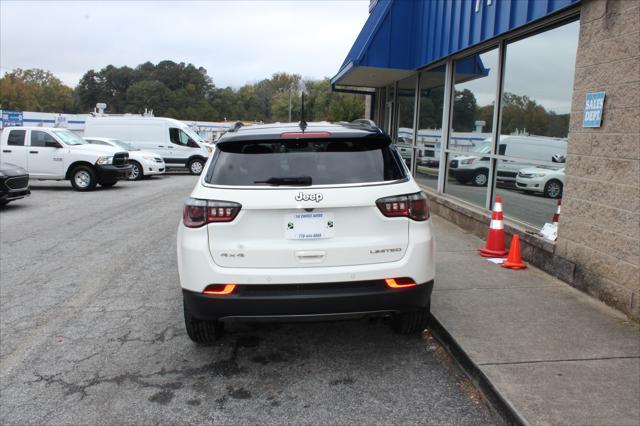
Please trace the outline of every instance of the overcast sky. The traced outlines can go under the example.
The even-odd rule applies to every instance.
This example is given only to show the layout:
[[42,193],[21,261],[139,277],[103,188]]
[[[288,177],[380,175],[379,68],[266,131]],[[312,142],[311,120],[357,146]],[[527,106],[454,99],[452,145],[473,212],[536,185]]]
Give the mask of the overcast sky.
[[368,16],[369,0],[351,1],[210,1],[187,2],[165,1],[122,2],[74,1],[2,1],[0,5],[0,70],[2,74],[15,68],[41,68],[51,71],[68,85],[75,86],[83,74],[90,69],[98,70],[108,65],[133,67],[146,61],[157,62],[167,59],[205,67],[216,85],[237,87],[269,77],[275,72],[284,71],[314,78],[332,77],[337,71]]
[[[559,114],[564,114],[570,112],[574,78],[574,72],[580,24],[576,21],[560,27],[518,41],[507,46],[504,86],[504,91],[527,96],[542,105],[548,110],[552,110]],[[455,86],[459,90],[466,88],[473,91],[479,105],[487,105],[495,100],[495,94],[498,57],[496,49],[480,55],[485,67],[490,68],[488,77]]]

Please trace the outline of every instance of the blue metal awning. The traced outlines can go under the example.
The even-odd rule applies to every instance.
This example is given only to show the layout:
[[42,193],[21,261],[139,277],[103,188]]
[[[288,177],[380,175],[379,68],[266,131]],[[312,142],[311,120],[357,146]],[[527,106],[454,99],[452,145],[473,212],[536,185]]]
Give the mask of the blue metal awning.
[[[331,80],[332,85],[371,87],[381,87],[411,75],[417,70],[444,58],[577,4],[579,0],[397,0],[378,0],[369,17],[337,73]],[[482,73],[484,69],[480,61],[475,71]]]

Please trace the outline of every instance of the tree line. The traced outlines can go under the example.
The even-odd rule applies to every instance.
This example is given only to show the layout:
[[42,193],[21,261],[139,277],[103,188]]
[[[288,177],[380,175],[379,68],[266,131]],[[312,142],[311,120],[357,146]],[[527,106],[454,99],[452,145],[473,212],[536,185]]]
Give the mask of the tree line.
[[[559,114],[544,107],[526,95],[519,95],[505,91],[502,98],[501,134],[506,135],[525,131],[531,135],[567,138],[569,129],[569,114]],[[483,106],[479,106],[473,92],[468,89],[454,91],[453,102],[452,127],[455,132],[471,132],[475,130],[475,121],[485,121],[484,132],[492,132],[494,103]],[[439,129],[442,124],[444,93],[443,87],[424,89],[420,100],[419,129]],[[413,94],[403,94],[401,91],[398,101],[401,113],[399,119],[400,127],[413,128],[413,115],[414,101]]]
[[329,78],[320,80],[304,79],[300,74],[277,73],[268,78],[236,88],[216,86],[204,67],[164,60],[156,64],[146,62],[133,68],[127,66],[117,67],[109,65],[99,70],[89,70],[84,74],[75,88],[68,87],[51,72],[38,69],[16,69],[0,78],[0,108],[24,111],[78,113],[89,113],[99,101],[107,104],[107,113],[142,113],[146,109],[153,110],[155,116],[166,116],[184,120],[217,121],[260,121],[265,122],[288,121],[290,98],[292,120],[297,121],[300,116],[300,93],[305,92],[305,113],[307,121],[350,121],[364,116],[364,95],[331,92]]

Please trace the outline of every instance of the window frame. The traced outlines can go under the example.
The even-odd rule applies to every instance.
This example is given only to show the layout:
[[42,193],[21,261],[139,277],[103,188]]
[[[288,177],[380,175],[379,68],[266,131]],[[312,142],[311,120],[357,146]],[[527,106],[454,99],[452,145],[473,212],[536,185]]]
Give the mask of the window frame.
[[46,131],[34,129],[29,132],[29,146],[31,147],[44,148],[51,148],[46,145],[47,141],[48,140],[44,140],[44,145],[35,145],[33,144],[34,138],[34,134],[38,133],[43,134],[54,142],[58,143],[59,145],[59,141],[54,137]]
[[[580,8],[578,4],[563,11],[534,23],[507,33],[472,47],[416,70],[417,77],[416,100],[420,93],[420,76],[422,72],[431,70],[446,64],[445,88],[444,92],[442,134],[438,174],[438,180],[436,192],[441,194],[445,193],[446,179],[449,171],[448,158],[449,153],[467,155],[469,154],[450,149],[449,145],[451,134],[453,107],[452,97],[454,88],[455,68],[454,63],[475,54],[481,54],[494,48],[498,48],[498,66],[496,80],[495,98],[491,136],[491,152],[483,155],[490,158],[486,197],[484,207],[480,206],[486,211],[491,210],[496,189],[496,172],[498,161],[503,160],[525,160],[529,163],[547,165],[548,163],[543,161],[523,159],[501,155],[497,152],[499,141],[502,116],[502,103],[504,84],[504,76],[507,45],[562,26],[580,20]],[[420,103],[418,102],[415,112],[414,127],[414,133],[417,131]],[[478,206],[447,193],[448,196],[477,208]],[[415,178],[416,170],[414,166],[410,172]],[[385,127],[390,125],[394,127],[393,123],[384,123]],[[397,81],[393,83],[397,91]],[[514,221],[527,224],[514,218]],[[415,145],[412,156],[415,157]],[[395,117],[395,110],[390,116]],[[416,138],[414,134],[414,145],[416,144]],[[411,164],[415,163],[414,157]]]
[[[7,144],[7,146],[26,146],[27,138],[27,130],[21,129],[8,129]],[[19,144],[11,143],[11,137],[13,133],[19,133],[22,132],[22,144]]]

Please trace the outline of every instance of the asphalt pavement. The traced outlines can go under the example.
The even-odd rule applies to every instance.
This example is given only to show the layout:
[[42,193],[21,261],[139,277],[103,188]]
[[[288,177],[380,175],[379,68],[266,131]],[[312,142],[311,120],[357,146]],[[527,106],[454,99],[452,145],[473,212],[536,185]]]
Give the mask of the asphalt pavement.
[[234,325],[218,343],[203,347],[191,343],[184,330],[175,252],[176,230],[183,202],[197,180],[194,176],[175,174],[138,182],[120,182],[113,188],[84,193],[72,191],[68,182],[33,182],[31,198],[12,203],[0,212],[0,424],[249,424],[354,424],[490,424],[495,421],[474,388],[430,335],[408,337],[394,334],[384,320],[303,324]]

